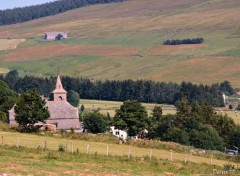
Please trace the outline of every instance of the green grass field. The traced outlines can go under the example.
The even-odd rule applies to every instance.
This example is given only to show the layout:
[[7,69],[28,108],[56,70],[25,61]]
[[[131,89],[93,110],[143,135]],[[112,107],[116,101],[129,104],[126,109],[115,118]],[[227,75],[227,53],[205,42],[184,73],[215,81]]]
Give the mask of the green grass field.
[[[0,131],[1,143],[2,145],[2,135],[3,137],[3,144],[9,146],[15,146],[15,148],[4,147],[0,146],[0,172],[9,173],[15,175],[19,174],[24,175],[28,174],[32,175],[37,169],[41,168],[41,170],[36,174],[41,175],[55,174],[60,175],[82,175],[86,174],[93,175],[99,174],[108,175],[168,175],[167,173],[179,175],[202,174],[211,174],[213,168],[220,168],[227,164],[237,166],[238,164],[233,162],[231,157],[219,158],[219,155],[211,154],[203,154],[200,156],[190,154],[190,151],[177,152],[173,150],[173,158],[170,162],[171,154],[169,150],[158,149],[142,148],[132,146],[88,141],[66,139],[57,136],[53,137],[12,132]],[[67,150],[69,154],[64,154],[57,152],[59,144],[68,145]],[[17,145],[28,148],[29,149],[17,149]],[[89,155],[86,155],[86,149],[89,144]],[[106,156],[107,146],[109,146],[109,156]],[[130,149],[132,159],[128,159],[128,155]],[[45,141],[48,150],[44,152]],[[151,155],[154,160],[150,161],[150,155]],[[213,157],[211,161],[211,156]]]
[[[27,42],[21,43],[16,50],[0,52],[0,62],[1,68],[19,69],[22,75],[30,74],[37,76],[57,75],[57,67],[60,67],[62,75],[80,76],[98,79],[149,79],[157,81],[175,82],[188,81],[207,84],[229,80],[236,87],[240,87],[240,51],[240,30],[239,26],[240,18],[240,2],[237,0],[226,1],[218,0],[211,0],[207,1],[197,0],[188,1],[182,0],[175,1],[153,0],[131,0],[126,2],[117,4],[110,4],[90,6],[74,10],[61,14],[24,23],[6,26],[0,26],[0,34],[1,38],[6,38],[10,33],[13,38],[25,38]],[[163,46],[162,43],[167,39],[174,39],[195,38],[202,37],[205,39],[204,45],[200,47],[194,46]],[[69,31],[70,38],[66,40],[55,42],[46,42],[42,41],[43,36],[46,31]],[[79,51],[79,47],[86,47]],[[117,50],[112,47],[119,47]]]
[[167,160],[161,160],[145,158],[133,158],[129,159],[125,157],[115,157],[111,156],[107,157],[102,155],[97,154],[91,155],[86,155],[81,153],[75,154],[66,153],[62,153],[54,151],[44,151],[33,149],[20,148],[12,147],[4,147],[0,146],[0,173],[6,173],[12,176],[30,175],[39,176],[89,176],[97,175],[106,176],[115,176],[122,175],[120,176],[140,175],[144,176],[149,175],[149,176],[166,175],[166,176],[171,175],[171,176],[180,175],[205,174],[211,174],[214,168],[220,170],[223,168],[216,166],[212,166],[204,164],[187,163],[179,162],[171,162]]
[[[113,117],[115,114],[115,110],[119,108],[122,104],[122,102],[110,101],[92,100],[81,99],[80,104],[80,105],[84,105],[86,111],[88,111],[99,110],[100,112],[101,113],[106,115],[108,113]],[[147,111],[150,116],[155,105],[161,106],[163,110],[163,115],[171,114],[175,114],[176,112],[176,110],[174,106],[172,105],[158,104],[146,103],[142,103],[142,104],[146,109]],[[240,124],[240,111],[228,110],[230,111],[224,110],[221,112],[220,110],[216,110],[217,112],[217,113],[221,114],[222,113],[223,115],[226,114],[230,117],[236,122],[234,123]]]

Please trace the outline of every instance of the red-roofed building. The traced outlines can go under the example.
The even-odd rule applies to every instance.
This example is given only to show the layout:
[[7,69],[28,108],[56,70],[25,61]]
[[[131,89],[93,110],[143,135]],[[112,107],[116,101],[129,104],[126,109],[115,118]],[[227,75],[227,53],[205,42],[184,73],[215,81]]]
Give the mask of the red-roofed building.
[[[47,106],[50,113],[50,117],[47,121],[46,119],[46,124],[55,124],[57,128],[58,129],[69,129],[73,128],[74,129],[78,129],[80,128],[80,124],[79,117],[78,109],[72,106],[67,100],[67,93],[64,89],[61,82],[60,75],[59,77],[58,75],[56,84],[55,89],[52,93],[53,93],[53,101],[47,101],[46,106]],[[9,123],[12,124],[17,124],[15,120],[14,106],[9,112]]]

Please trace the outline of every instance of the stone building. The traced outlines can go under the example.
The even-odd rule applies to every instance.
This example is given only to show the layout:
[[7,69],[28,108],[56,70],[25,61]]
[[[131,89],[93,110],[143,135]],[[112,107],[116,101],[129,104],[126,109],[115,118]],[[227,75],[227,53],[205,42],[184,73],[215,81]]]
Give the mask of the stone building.
[[[46,103],[46,107],[47,105],[50,115],[50,119],[46,120],[46,124],[55,124],[57,129],[72,129],[70,128],[76,129],[80,129],[80,125],[78,109],[72,106],[67,100],[67,93],[64,89],[61,82],[60,75],[59,77],[58,75],[56,84],[55,89],[52,93],[53,93],[53,101],[47,101]],[[15,120],[14,106],[9,112],[9,123],[12,125],[17,124]]]
[[48,40],[56,40],[67,39],[68,37],[67,33],[65,32],[46,32],[45,35],[45,39]]

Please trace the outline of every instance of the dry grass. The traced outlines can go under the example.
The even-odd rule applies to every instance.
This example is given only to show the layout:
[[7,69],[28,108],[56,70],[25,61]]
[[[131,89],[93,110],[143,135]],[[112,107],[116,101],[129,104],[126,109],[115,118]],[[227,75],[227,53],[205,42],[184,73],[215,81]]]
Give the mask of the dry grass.
[[193,44],[189,45],[190,44],[186,45],[167,45],[169,46],[165,45],[160,47],[153,48],[148,51],[148,55],[156,56],[173,55],[177,55],[181,54],[185,52],[188,52],[188,50],[194,50],[200,48],[206,47],[208,45],[204,44]]
[[[1,54],[0,55],[0,64],[7,68],[16,68],[26,73],[33,70],[32,74],[47,76],[52,75],[52,65],[56,65],[55,59],[61,56],[61,60],[58,60],[58,64],[63,68],[62,73],[68,75],[77,76],[92,77],[96,79],[149,79],[159,81],[172,82],[190,81],[196,83],[200,83],[209,84],[229,80],[236,87],[240,87],[239,79],[240,75],[239,67],[240,63],[240,31],[239,27],[240,19],[240,1],[236,0],[223,1],[181,0],[176,1],[156,0],[132,0],[123,3],[92,6],[73,10],[65,13],[20,24],[0,27],[0,36],[6,38],[7,32],[12,34],[14,38],[27,38],[27,42],[21,45],[21,49]],[[70,36],[69,40],[61,41],[59,45],[54,42],[46,43],[35,40],[36,37],[42,37],[46,31],[69,31]],[[205,41],[204,45],[173,46],[161,46],[166,39],[174,39],[195,38],[197,37],[203,37]],[[90,63],[83,63],[78,60],[82,55],[93,56],[99,56],[100,58]],[[37,69],[40,64],[42,69]]]
[[224,115],[225,114],[232,118],[235,122],[236,123],[240,125],[240,111],[234,111],[228,110],[230,111],[225,110],[224,111],[220,112],[222,111],[217,111],[218,114],[223,114]]
[[37,60],[54,57],[61,56],[69,56],[67,55],[76,56],[86,55],[95,56],[129,56],[134,55],[138,52],[138,48],[137,47],[133,47],[111,46],[70,46],[62,44],[52,44],[54,45],[40,46],[34,46],[22,49],[16,50],[10,53],[3,55],[4,61],[10,62],[25,61],[30,61]]
[[[108,112],[112,118],[115,114],[115,110],[119,108],[123,104],[122,102],[112,101],[107,101],[93,100],[81,99],[81,105],[83,104],[85,108],[86,111],[100,110],[100,113],[105,114],[105,116]],[[176,110],[174,106],[172,105],[160,104],[146,103],[142,103],[142,105],[146,108],[149,115],[151,115],[153,109],[155,105],[161,106],[163,110],[163,115],[171,114],[175,114],[176,112]],[[222,112],[216,109],[217,113],[222,114],[226,114],[230,117],[236,122],[234,123],[240,124],[240,111],[228,111],[226,110],[222,111]]]
[[0,50],[11,50],[16,49],[18,45],[26,41],[24,40],[26,39],[0,39]]
[[0,68],[0,74],[5,74],[9,72],[9,69]]
[[[19,145],[30,148],[44,147],[46,141],[48,149],[54,150],[58,149],[59,144],[63,144],[68,146],[67,149],[68,151],[72,151],[72,143],[73,145],[73,149],[75,152],[77,148],[81,153],[85,153],[88,145],[89,145],[89,153],[92,154],[99,153],[97,154],[105,155],[106,153],[107,146],[109,146],[109,154],[113,156],[124,156],[128,155],[129,149],[130,148],[132,156],[137,157],[142,157],[150,155],[150,149],[144,148],[135,147],[131,146],[114,144],[101,143],[85,141],[75,140],[71,140],[67,139],[50,137],[25,134],[13,132],[8,132],[0,131],[0,136],[3,136],[4,140],[4,144],[11,145],[16,145],[19,140]],[[207,156],[201,155],[203,156],[191,156],[190,151],[186,151],[186,153],[182,153],[174,152],[173,155],[173,161],[186,161],[184,160],[191,161],[195,163],[204,163],[209,164],[211,159]],[[152,156],[162,159],[169,159],[171,151],[156,149],[152,149]],[[212,162],[216,165],[221,166],[227,163],[236,165],[235,163],[214,158]]]
[[[81,99],[81,105],[83,104],[86,110],[87,111],[100,110],[100,113],[105,114],[105,116],[108,112],[112,118],[115,114],[115,110],[119,108],[124,103],[120,102],[114,101],[109,101],[91,100]],[[158,104],[148,103],[142,103],[142,104],[146,109],[149,115],[151,115],[153,108],[157,105],[162,107],[163,109],[163,113],[164,115],[168,114],[172,114],[176,113],[176,111],[173,105]]]

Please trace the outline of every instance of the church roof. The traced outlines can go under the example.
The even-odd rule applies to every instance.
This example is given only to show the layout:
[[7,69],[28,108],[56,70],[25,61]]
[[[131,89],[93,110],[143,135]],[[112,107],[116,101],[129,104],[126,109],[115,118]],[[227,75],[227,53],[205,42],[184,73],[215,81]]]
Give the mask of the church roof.
[[66,101],[60,102],[48,101],[46,104],[50,113],[50,118],[45,121],[48,123],[55,123],[59,124],[57,126],[58,129],[68,129],[72,128],[76,129],[80,128],[80,123],[78,113],[78,109],[74,107],[69,103]]
[[67,93],[65,89],[64,91],[64,88],[63,88],[61,80],[59,75],[58,74],[56,85],[55,86],[55,90],[51,93]]

